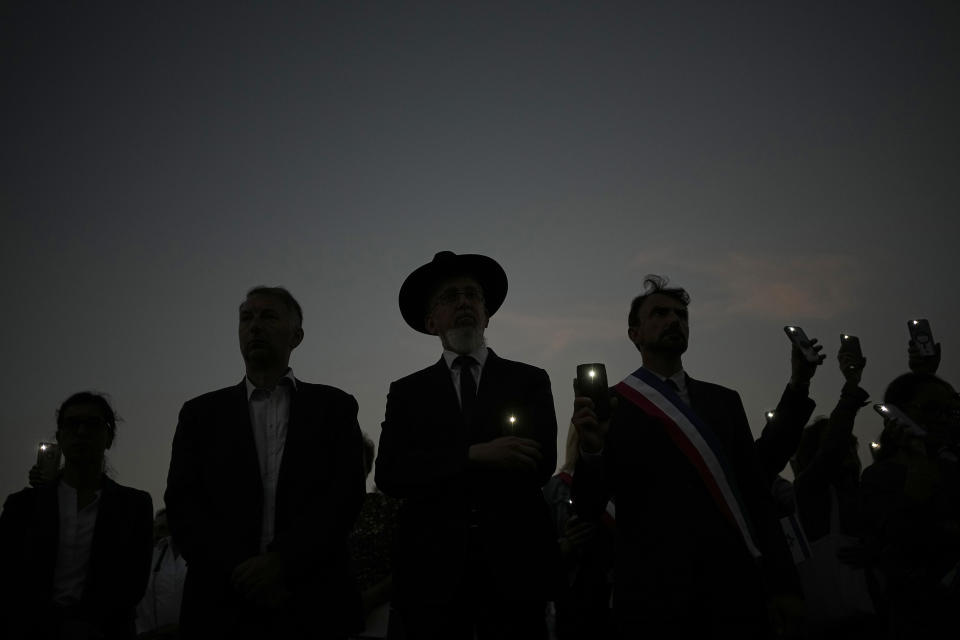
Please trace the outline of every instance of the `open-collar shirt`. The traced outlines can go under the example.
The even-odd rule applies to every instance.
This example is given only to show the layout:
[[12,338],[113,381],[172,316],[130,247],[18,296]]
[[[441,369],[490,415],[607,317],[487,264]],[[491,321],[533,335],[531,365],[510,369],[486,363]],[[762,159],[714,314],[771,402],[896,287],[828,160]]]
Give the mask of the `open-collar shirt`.
[[687,383],[687,376],[684,370],[681,368],[680,370],[671,376],[667,377],[661,375],[649,369],[646,369],[665,382],[672,381],[676,388],[676,393],[688,406],[692,406],[690,399],[689,391]]
[[57,488],[57,494],[59,517],[59,542],[53,582],[53,602],[62,605],[76,604],[81,599],[88,571],[96,522],[99,509],[101,490],[96,491],[93,501],[82,508],[78,508],[77,490],[60,478]]
[[276,492],[289,420],[292,391],[296,389],[296,381],[292,371],[289,367],[283,378],[290,383],[281,382],[271,389],[255,387],[249,378],[245,378],[249,412],[254,435],[263,489],[263,505],[260,548],[263,553],[274,536],[276,497]]

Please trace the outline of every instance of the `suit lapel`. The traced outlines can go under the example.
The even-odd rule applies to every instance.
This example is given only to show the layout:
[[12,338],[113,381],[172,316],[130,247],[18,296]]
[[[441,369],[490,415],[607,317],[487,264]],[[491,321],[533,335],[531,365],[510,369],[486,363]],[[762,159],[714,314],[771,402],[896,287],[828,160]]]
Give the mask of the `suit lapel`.
[[453,383],[451,373],[442,355],[438,362],[430,368],[429,372],[430,380],[430,387],[439,390],[438,405],[441,410],[444,414],[450,414],[459,416],[462,419],[460,404],[456,388]]
[[[291,443],[296,447],[300,439],[301,431],[305,426],[307,422],[313,423],[313,428],[318,428],[316,424],[317,416],[312,416],[313,420],[307,420],[303,413],[306,407],[305,403],[301,402],[301,397],[304,390],[303,383],[297,379],[295,386],[290,389],[290,399],[287,429],[284,446],[284,451],[280,469],[281,475],[282,476],[287,456],[287,445]],[[320,413],[323,414],[325,407],[320,407]]]
[[41,558],[41,565],[38,569],[40,574],[49,577],[44,583],[45,592],[50,592],[53,580],[59,544],[59,512],[57,482],[51,485],[37,489],[38,495],[34,513],[32,517],[33,537],[32,543],[37,552],[36,557]]
[[718,400],[715,394],[711,393],[709,385],[705,385],[687,375],[688,391],[693,409],[703,422],[714,434],[726,450],[728,443],[728,435],[725,429],[726,423],[724,413],[726,409]]
[[238,462],[238,472],[248,477],[247,482],[257,487],[258,503],[261,499],[263,489],[259,461],[250,413],[246,387],[245,377],[233,391],[234,396],[230,403],[229,410],[230,415],[224,417],[224,424],[232,442],[231,446],[235,447],[237,454],[235,458]]
[[[525,415],[523,402],[511,406],[504,403],[509,399],[516,400],[514,390],[510,389],[512,379],[505,370],[504,361],[495,354],[492,349],[488,349],[488,355],[482,371],[478,392],[477,413],[478,427],[484,430],[472,434],[480,440],[496,438],[504,435],[533,436],[525,428],[530,415]],[[507,421],[512,414],[518,422],[512,424]]]
[[283,453],[280,465],[277,494],[280,495],[280,487],[285,484],[288,473],[287,469],[290,465],[287,461],[296,457],[298,451],[305,447],[310,440],[306,432],[308,430],[323,430],[325,426],[328,407],[324,402],[308,402],[306,397],[307,391],[307,384],[297,379],[296,384],[290,391],[290,402],[288,420]]
[[106,549],[113,545],[114,541],[110,537],[111,532],[124,530],[117,522],[120,515],[117,511],[116,496],[116,484],[104,475],[103,477],[92,543],[86,583],[83,592],[83,599],[87,600],[93,596],[99,587],[99,574],[102,566],[100,558],[107,558],[111,555]]
[[687,385],[687,390],[690,400],[690,405],[694,412],[709,429],[716,433],[713,417],[711,413],[712,406],[708,398],[705,397],[704,388],[695,380],[686,373]]
[[487,358],[483,367],[477,392],[478,396],[478,404],[484,400],[497,394],[497,388],[501,378],[497,375],[501,363],[499,357],[495,354],[493,350],[488,348]]
[[[303,381],[297,380],[295,386],[290,389],[290,401],[287,428],[277,482],[274,505],[274,537],[282,533],[282,525],[285,508],[285,488],[288,484],[296,482],[296,478],[290,478],[291,470],[300,467],[294,460],[302,448],[301,441],[306,439],[305,429],[323,429],[325,411],[326,407],[320,405],[319,410],[308,416],[304,415],[309,405],[304,401],[305,388]],[[309,406],[314,408],[316,403]]]

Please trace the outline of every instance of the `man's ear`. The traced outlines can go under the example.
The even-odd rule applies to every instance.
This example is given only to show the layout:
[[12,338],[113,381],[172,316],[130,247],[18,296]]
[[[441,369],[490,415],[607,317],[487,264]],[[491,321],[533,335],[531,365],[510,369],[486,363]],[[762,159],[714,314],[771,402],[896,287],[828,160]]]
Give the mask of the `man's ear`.
[[433,313],[427,313],[424,319],[424,326],[428,333],[432,335],[437,335],[436,325],[433,319]]
[[304,332],[302,327],[298,327],[295,332],[293,339],[290,346],[291,350],[297,347],[302,341],[304,336]]

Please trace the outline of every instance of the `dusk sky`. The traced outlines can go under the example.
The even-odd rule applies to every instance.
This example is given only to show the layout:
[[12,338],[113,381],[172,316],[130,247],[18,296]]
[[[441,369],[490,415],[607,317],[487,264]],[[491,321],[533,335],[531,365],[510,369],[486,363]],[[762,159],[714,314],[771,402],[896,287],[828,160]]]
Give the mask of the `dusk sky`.
[[[844,3],[792,2],[722,3],[636,2],[51,3],[22,1],[0,6],[2,256],[6,310],[0,317],[7,374],[0,395],[0,494],[23,488],[39,440],[54,437],[54,409],[75,390],[106,391],[124,420],[108,459],[120,483],[148,490],[160,507],[178,410],[192,396],[240,382],[244,371],[237,340],[237,308],[251,285],[285,285],[304,306],[306,337],[291,359],[298,378],[340,386],[358,398],[362,430],[378,440],[389,382],[437,361],[440,342],[406,327],[396,300],[403,278],[441,250],[490,255],[509,277],[509,295],[487,330],[488,343],[499,355],[544,367],[552,379],[562,449],[572,408],[572,382],[578,362],[606,362],[611,384],[641,365],[626,335],[626,312],[646,273],[662,274],[692,294],[690,348],[683,361],[688,374],[739,390],[756,435],[789,378],[789,347],[782,325],[798,323],[827,346],[828,359],[812,383],[818,414],[831,411],[842,385],[835,358],[841,331],[859,335],[868,361],[863,383],[875,402],[906,365],[907,319],[926,316],[943,348],[942,377],[960,380],[960,303],[957,296],[960,178],[960,19],[956,2]],[[855,423],[863,458],[882,421],[866,408]]]

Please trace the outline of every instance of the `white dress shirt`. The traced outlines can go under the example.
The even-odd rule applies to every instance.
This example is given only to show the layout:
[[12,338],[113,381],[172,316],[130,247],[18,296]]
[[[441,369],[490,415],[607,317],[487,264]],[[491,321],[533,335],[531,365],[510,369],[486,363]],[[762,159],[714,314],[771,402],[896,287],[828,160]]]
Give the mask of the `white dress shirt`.
[[276,492],[289,420],[291,393],[297,386],[292,370],[288,368],[284,378],[290,382],[289,386],[282,382],[272,389],[262,389],[255,387],[247,377],[246,384],[249,410],[260,468],[263,491],[263,515],[260,546],[261,552],[265,552],[268,544],[274,539]]
[[184,585],[187,569],[185,559],[174,551],[170,537],[159,540],[153,551],[152,570],[144,597],[137,606],[136,630],[138,634],[155,630],[159,628],[179,623],[180,612]]
[[677,394],[685,404],[692,407],[690,400],[689,392],[687,384],[687,376],[684,370],[682,369],[668,378],[655,373],[653,374],[656,375],[665,382],[668,380],[672,381],[676,386],[676,392]]
[[93,502],[78,510],[77,490],[61,479],[58,484],[59,535],[58,548],[53,581],[53,600],[56,604],[69,605],[78,603],[82,596],[89,566],[95,527],[99,508],[100,491],[96,491]]
[[449,369],[459,403],[460,401],[460,382],[461,372],[459,367],[454,367],[454,362],[456,358],[462,355],[467,355],[474,359],[475,364],[471,365],[471,370],[477,390],[479,391],[480,379],[484,365],[488,355],[488,350],[486,346],[482,346],[469,354],[459,354],[450,350],[443,350],[443,357]]

